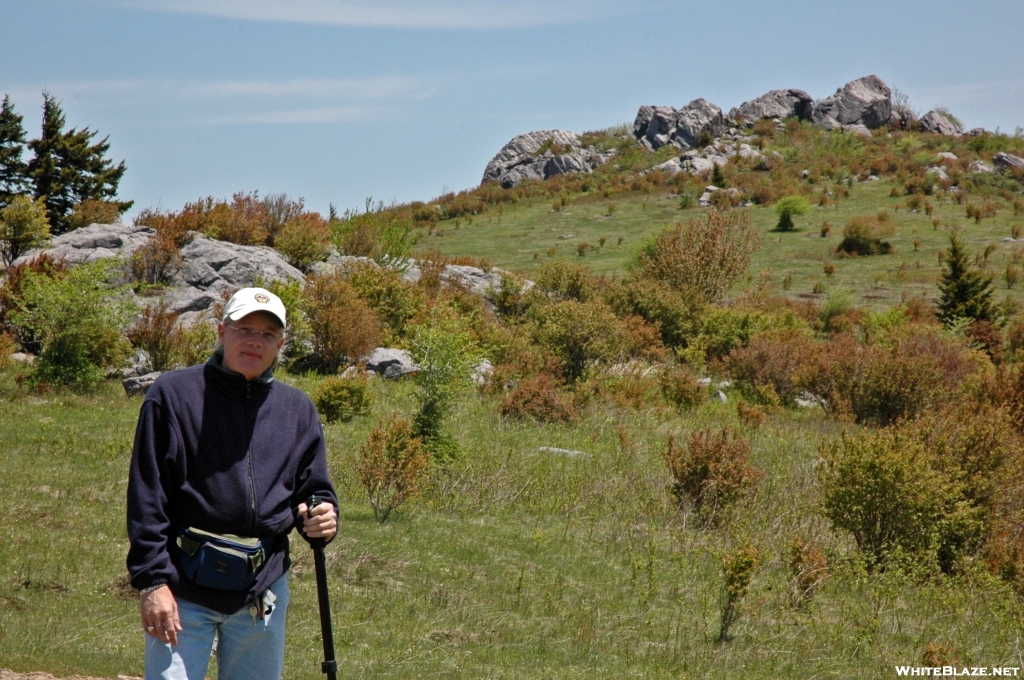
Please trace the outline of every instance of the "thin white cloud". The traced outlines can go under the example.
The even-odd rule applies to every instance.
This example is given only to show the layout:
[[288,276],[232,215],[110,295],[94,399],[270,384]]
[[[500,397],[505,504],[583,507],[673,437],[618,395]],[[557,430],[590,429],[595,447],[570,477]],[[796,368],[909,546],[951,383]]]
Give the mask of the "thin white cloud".
[[349,122],[371,119],[381,111],[380,107],[350,106],[339,107],[303,108],[247,114],[228,114],[196,119],[190,122],[197,125],[214,126],[281,124],[307,124]]
[[512,28],[574,23],[599,19],[637,10],[637,4],[620,0],[564,0],[558,3],[541,0],[121,0],[121,4],[147,10],[266,22],[362,27],[440,29],[481,29]]

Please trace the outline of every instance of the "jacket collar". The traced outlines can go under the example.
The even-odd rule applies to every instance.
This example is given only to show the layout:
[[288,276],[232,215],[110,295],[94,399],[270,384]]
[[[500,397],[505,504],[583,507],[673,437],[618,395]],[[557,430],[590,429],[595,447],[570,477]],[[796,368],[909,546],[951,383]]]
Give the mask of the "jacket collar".
[[207,361],[208,373],[213,375],[219,384],[231,390],[236,390],[241,394],[251,395],[255,393],[261,393],[267,391],[273,381],[273,367],[269,368],[260,376],[250,381],[241,374],[227,368],[223,364],[223,349],[218,348]]

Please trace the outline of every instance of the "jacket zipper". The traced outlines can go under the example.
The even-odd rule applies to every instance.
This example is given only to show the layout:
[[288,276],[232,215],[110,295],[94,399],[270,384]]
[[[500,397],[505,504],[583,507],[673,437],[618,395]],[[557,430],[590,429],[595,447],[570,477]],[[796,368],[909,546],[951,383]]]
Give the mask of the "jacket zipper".
[[[250,488],[250,506],[252,519],[251,522],[253,532],[257,527],[257,518],[256,495],[252,460],[251,443],[247,448],[247,455],[246,457]],[[248,422],[249,412],[248,414],[249,402],[252,397],[252,388],[251,384],[247,383],[247,393],[244,411],[246,425],[248,428]]]

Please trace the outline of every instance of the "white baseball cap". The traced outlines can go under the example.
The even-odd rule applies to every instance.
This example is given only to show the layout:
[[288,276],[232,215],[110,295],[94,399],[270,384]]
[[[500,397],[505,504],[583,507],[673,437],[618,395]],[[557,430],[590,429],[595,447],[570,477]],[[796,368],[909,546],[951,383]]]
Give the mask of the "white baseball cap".
[[233,295],[225,306],[222,320],[236,321],[254,312],[268,312],[280,320],[282,327],[286,327],[286,309],[280,298],[264,288],[242,288]]

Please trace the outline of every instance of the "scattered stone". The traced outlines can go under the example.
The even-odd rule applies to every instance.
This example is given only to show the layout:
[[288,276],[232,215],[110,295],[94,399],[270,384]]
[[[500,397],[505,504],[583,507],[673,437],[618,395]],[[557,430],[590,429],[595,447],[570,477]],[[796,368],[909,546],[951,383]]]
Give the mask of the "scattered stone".
[[752,120],[769,119],[779,119],[797,117],[803,120],[810,120],[813,110],[813,98],[807,93],[798,89],[773,90],[753,100],[744,103],[737,107],[730,110],[729,117],[735,119],[741,116],[745,119]]
[[128,257],[136,250],[146,244],[155,231],[148,227],[119,224],[93,224],[53,238],[44,248],[32,249],[14,261],[14,265],[30,261],[44,251],[55,259],[63,259],[73,265],[114,257]]
[[841,129],[845,132],[856,134],[863,137],[871,137],[871,132],[864,124],[854,124],[852,125],[843,125]]
[[975,173],[989,173],[994,172],[995,168],[989,164],[979,160],[971,163],[968,167],[968,171]]
[[957,156],[951,152],[941,152],[936,155],[940,161],[947,162],[954,162],[958,160]]
[[380,347],[375,349],[359,362],[365,365],[367,370],[372,371],[386,378],[397,378],[408,374],[417,372],[419,368],[413,361],[411,356],[406,350]]
[[919,125],[923,131],[948,136],[958,136],[962,134],[960,127],[944,115],[933,110],[924,115],[919,121]]
[[948,174],[944,168],[940,166],[932,165],[925,169],[926,174],[934,174],[940,180],[948,180]]
[[474,367],[471,378],[474,384],[482,385],[486,383],[488,378],[493,374],[493,366],[489,359],[485,358]]
[[162,373],[160,372],[153,372],[140,376],[126,378],[122,380],[122,384],[128,397],[139,396],[144,396],[150,387]]
[[10,355],[11,360],[19,363],[23,363],[30,364],[34,363],[36,359],[35,355],[30,354],[22,352],[16,352]]
[[371,379],[376,377],[378,374],[371,370],[366,370],[354,365],[346,368],[339,376],[343,378],[355,378],[364,375]]
[[1003,152],[998,152],[993,158],[993,162],[996,167],[1003,168],[1014,168],[1020,170],[1024,170],[1024,158]]
[[710,377],[704,377],[706,378],[701,378],[697,380],[697,384],[702,387],[709,387],[712,381]]
[[541,130],[519,135],[510,140],[487,165],[481,183],[498,182],[505,188],[510,188],[525,180],[544,180],[556,175],[574,173],[591,173],[594,168],[610,159],[615,152],[600,153],[593,149],[583,148],[580,135],[574,132],[559,130]]
[[554,447],[542,446],[537,448],[538,450],[544,452],[559,454],[572,458],[576,457],[585,458],[592,458],[591,454],[586,452]]
[[714,395],[714,398],[718,400],[724,404],[728,402],[727,395],[721,390],[717,390]]
[[891,90],[878,76],[871,75],[852,81],[813,108],[812,119],[815,124],[827,130],[832,130],[848,125],[862,125],[869,129],[874,129],[890,123],[892,111]]

